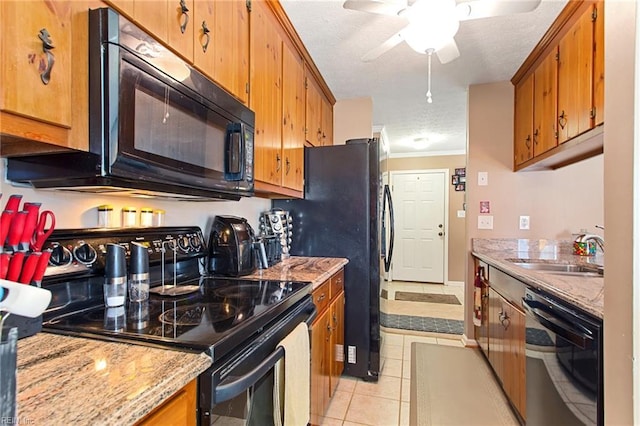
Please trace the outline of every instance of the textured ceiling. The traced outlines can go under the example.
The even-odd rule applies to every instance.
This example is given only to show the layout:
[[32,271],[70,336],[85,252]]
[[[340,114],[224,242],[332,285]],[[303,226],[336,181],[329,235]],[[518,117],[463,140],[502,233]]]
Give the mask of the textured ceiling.
[[[464,21],[455,37],[461,56],[442,66],[435,55],[432,60],[432,104],[426,103],[428,56],[415,52],[404,42],[371,62],[363,62],[360,57],[386,40],[406,25],[406,21],[399,17],[377,15],[344,9],[340,0],[281,0],[282,5],[337,100],[371,96],[373,100],[373,126],[384,126],[390,143],[391,155],[411,155],[464,152],[466,144],[467,89],[468,85],[510,80],[516,71],[566,4],[566,0],[543,0],[536,10],[523,14]],[[430,141],[419,146],[413,140],[426,138]]]

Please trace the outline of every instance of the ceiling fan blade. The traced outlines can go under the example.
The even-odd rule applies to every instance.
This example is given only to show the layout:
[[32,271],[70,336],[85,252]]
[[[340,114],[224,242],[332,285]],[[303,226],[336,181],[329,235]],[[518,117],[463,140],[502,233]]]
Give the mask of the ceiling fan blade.
[[365,62],[369,62],[377,58],[391,49],[396,46],[404,40],[401,34],[402,30],[392,36],[384,42],[378,46],[372,49],[364,55],[361,59]]
[[456,43],[453,37],[450,41],[441,48],[436,51],[436,55],[438,56],[439,61],[443,64],[445,64],[452,61],[460,56],[460,52],[459,51]]
[[462,21],[496,16],[500,16],[528,12],[532,11],[537,8],[542,0],[473,0],[457,3],[456,10],[458,14],[458,19]]
[[386,2],[374,0],[348,0],[343,3],[343,8],[358,11],[362,11],[370,13],[393,16],[397,16],[401,10],[405,9],[407,6],[406,2]]

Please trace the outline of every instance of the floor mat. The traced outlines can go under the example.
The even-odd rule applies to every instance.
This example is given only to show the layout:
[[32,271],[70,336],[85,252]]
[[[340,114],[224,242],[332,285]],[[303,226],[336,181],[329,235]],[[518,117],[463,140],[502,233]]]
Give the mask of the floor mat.
[[418,331],[462,335],[464,328],[464,321],[460,320],[453,320],[441,318],[412,316],[402,315],[388,314],[384,312],[380,312],[381,325],[385,327],[390,328]]
[[442,425],[518,425],[516,418],[509,408],[509,404],[494,377],[487,363],[478,349],[454,347],[412,342],[411,366],[409,424],[413,426]]
[[421,302],[436,303],[449,304],[462,305],[458,299],[455,295],[447,294],[419,293],[411,292],[395,291],[395,300],[400,301],[412,301]]

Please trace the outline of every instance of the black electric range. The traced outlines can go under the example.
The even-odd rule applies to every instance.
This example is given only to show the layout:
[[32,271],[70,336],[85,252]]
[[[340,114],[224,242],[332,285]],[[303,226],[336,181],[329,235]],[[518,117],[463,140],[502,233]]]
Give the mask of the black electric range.
[[[201,230],[196,227],[165,227],[156,228],[56,230],[45,245],[54,252],[42,286],[52,291],[52,302],[43,316],[43,329],[50,332],[198,352],[206,352],[215,361],[239,350],[245,342],[250,342],[292,310],[304,312],[313,310],[310,296],[311,284],[305,282],[258,280],[208,276],[204,270],[206,251]],[[191,288],[190,292],[175,296],[168,296],[151,293],[148,302],[126,302],[123,307],[105,308],[103,299],[104,261],[107,243],[122,244],[128,250],[132,240],[147,245],[150,257],[151,287],[158,286]]]

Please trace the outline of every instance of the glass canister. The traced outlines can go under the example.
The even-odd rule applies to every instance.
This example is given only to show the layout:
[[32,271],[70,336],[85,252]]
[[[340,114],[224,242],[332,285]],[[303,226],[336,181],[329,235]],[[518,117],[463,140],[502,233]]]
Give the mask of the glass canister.
[[141,208],[140,213],[140,226],[143,227],[149,227],[153,226],[153,218],[154,210],[151,208]]
[[122,218],[121,223],[122,227],[137,227],[137,209],[134,207],[123,207],[121,213],[122,211]]
[[114,227],[113,209],[113,205],[101,205],[97,207],[98,215],[98,227],[103,228],[109,228]]
[[165,216],[165,211],[161,209],[155,209],[157,210],[153,210],[153,226],[159,227],[160,226],[164,226]]

